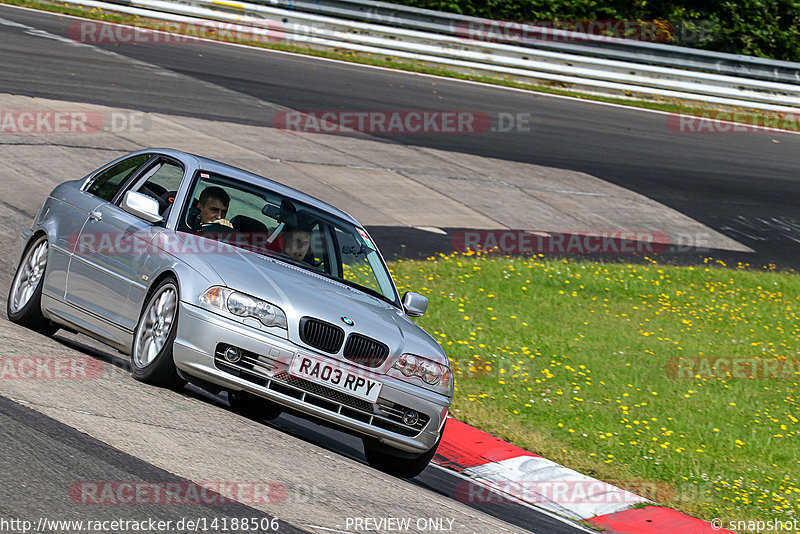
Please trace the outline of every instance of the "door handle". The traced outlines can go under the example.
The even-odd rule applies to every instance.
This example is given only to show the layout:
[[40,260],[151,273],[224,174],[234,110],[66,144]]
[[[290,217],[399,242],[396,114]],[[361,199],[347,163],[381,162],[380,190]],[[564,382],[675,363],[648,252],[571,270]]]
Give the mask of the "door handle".
[[89,218],[95,221],[101,221],[102,219],[102,213],[98,210],[94,210],[89,212]]

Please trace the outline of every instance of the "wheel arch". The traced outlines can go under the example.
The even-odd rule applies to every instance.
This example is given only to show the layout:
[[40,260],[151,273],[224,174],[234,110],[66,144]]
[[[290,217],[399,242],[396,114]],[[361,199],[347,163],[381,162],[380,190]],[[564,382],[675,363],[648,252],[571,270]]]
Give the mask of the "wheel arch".
[[[52,321],[48,315],[44,313],[41,304],[42,290],[51,253],[50,246],[50,237],[45,230],[40,228],[35,231],[30,231],[30,235],[22,248],[19,260],[16,264],[15,270],[6,300],[6,313],[10,321],[46,335],[53,335],[60,327]],[[44,275],[39,277],[32,293],[27,296],[24,304],[18,305],[11,305],[18,290],[18,286],[21,275],[20,271],[26,258],[37,242],[46,244],[48,250],[45,260]],[[28,232],[20,232],[20,244],[25,236],[27,236]]]
[[45,229],[40,227],[36,230],[31,232],[31,234],[20,248],[19,251],[19,255],[14,265],[15,269],[19,267],[26,253],[32,245],[39,237],[44,236],[48,239],[48,247],[52,239]]
[[149,299],[153,293],[164,280],[168,278],[174,278],[178,286],[179,296],[181,293],[181,287],[179,278],[173,269],[166,269],[157,275],[149,286],[141,305],[139,313],[143,313],[145,307]]

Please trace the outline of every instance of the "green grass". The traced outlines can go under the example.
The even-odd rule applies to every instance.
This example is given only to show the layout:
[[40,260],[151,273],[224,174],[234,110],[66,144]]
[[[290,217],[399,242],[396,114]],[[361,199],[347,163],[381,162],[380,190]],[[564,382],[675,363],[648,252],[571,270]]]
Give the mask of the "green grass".
[[702,266],[675,267],[648,263],[635,265],[504,257],[455,255],[424,261],[397,261],[390,265],[401,290],[418,290],[430,299],[429,313],[418,321],[442,344],[452,361],[457,386],[452,415],[520,446],[585,473],[630,489],[653,488],[647,497],[707,520],[790,518],[800,510],[800,461],[797,456],[798,390],[799,376],[762,379],[724,375],[723,370],[697,378],[678,378],[672,366],[678,358],[720,357],[782,362],[797,360],[799,352],[800,277],[767,269],[728,268],[713,260]]
[[[748,124],[757,124],[775,128],[796,130],[800,127],[791,113],[778,113],[738,107],[691,103],[679,99],[656,97],[649,99],[636,99],[590,94],[573,89],[567,84],[556,83],[549,85],[522,82],[507,78],[499,78],[473,73],[454,71],[416,61],[404,60],[388,55],[360,54],[336,48],[318,49],[280,43],[235,39],[235,43],[263,48],[370,65],[509,87],[537,92],[661,111]],[[135,25],[141,27],[172,31],[173,28],[165,27],[163,22],[120,13],[109,12],[96,8],[82,8],[80,2],[25,0],[0,0],[0,4],[14,5],[75,16],[94,20]],[[230,40],[225,36],[203,35],[209,38],[224,41]],[[716,111],[723,111],[731,115],[719,116]]]

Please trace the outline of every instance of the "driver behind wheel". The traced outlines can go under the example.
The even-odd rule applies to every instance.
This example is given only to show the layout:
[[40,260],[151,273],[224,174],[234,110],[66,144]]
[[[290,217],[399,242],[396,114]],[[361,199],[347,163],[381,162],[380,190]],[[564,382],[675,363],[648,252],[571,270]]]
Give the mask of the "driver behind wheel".
[[208,186],[201,193],[196,207],[199,211],[195,222],[197,230],[208,224],[220,224],[232,228],[231,222],[225,219],[230,202],[230,197],[226,191],[220,187],[216,186]]

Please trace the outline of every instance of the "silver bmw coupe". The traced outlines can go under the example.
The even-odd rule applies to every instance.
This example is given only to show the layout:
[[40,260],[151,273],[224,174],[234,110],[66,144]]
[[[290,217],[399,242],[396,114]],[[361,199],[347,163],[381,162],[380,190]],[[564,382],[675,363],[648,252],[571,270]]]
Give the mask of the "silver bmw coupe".
[[311,196],[252,173],[202,157],[167,149],[148,149],[121,157],[83,178],[58,185],[47,198],[30,228],[21,232],[21,257],[8,296],[7,311],[9,320],[49,335],[61,328],[87,334],[129,355],[134,378],[164,387],[182,387],[187,381],[215,393],[226,392],[232,408],[258,419],[273,419],[285,410],[361,436],[369,465],[400,477],[416,477],[433,458],[443,430],[454,387],[447,356],[438,343],[409,318],[424,314],[428,300],[412,291],[400,297],[388,269],[373,240],[353,217]]

